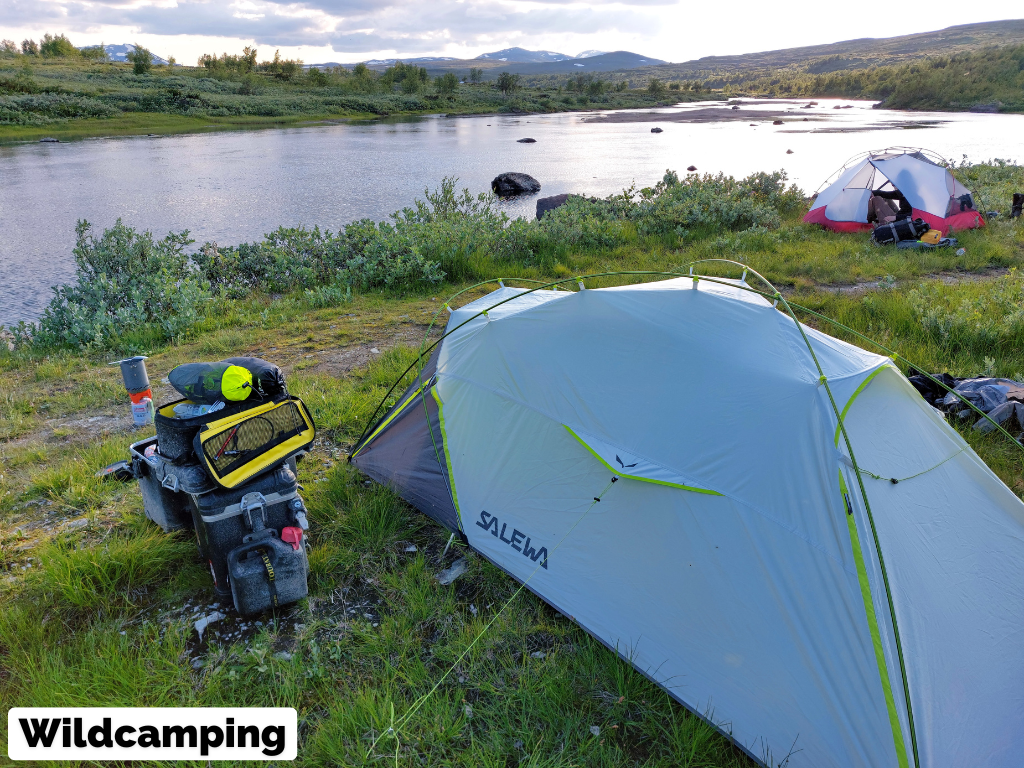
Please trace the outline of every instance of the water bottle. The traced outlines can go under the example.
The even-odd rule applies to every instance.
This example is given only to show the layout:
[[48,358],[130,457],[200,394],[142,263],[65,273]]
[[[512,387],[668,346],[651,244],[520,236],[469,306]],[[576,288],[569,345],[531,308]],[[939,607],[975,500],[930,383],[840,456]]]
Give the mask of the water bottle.
[[151,397],[143,397],[137,402],[132,401],[131,410],[135,427],[141,427],[153,422],[154,418],[154,408]]
[[223,408],[226,404],[222,401],[218,401],[212,405],[203,404],[183,403],[176,405],[173,409],[176,417],[181,418],[193,418],[215,412]]

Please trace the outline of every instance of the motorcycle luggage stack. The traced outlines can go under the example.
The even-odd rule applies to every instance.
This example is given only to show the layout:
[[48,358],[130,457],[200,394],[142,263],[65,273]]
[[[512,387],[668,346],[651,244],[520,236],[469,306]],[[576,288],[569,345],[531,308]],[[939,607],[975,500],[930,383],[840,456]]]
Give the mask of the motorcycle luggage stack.
[[196,418],[177,418],[172,408],[181,400],[158,408],[157,436],[131,445],[131,470],[140,484],[146,516],[168,532],[194,527],[200,552],[208,565],[218,599],[231,599],[241,615],[252,615],[302,599],[307,593],[307,517],[295,473],[295,460],[310,446],[316,433],[313,421],[302,401],[283,392],[274,398],[253,398]]
[[[218,597],[233,599],[240,613],[254,613],[274,606],[272,587],[277,593],[278,605],[306,596],[306,560],[305,531],[308,527],[305,508],[299,493],[295,475],[290,466],[286,463],[233,490],[220,488],[192,497],[192,514],[201,552],[210,570]],[[234,572],[229,566],[230,562],[236,565]]]

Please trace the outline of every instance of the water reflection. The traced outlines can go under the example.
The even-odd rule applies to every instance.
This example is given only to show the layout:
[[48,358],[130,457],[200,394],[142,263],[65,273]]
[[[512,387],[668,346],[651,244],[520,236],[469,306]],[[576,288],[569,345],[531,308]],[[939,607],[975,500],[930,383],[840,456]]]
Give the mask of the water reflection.
[[[0,324],[37,317],[50,297],[48,287],[71,279],[74,269],[72,251],[76,219],[87,218],[98,230],[121,218],[129,225],[162,234],[187,228],[198,243],[210,240],[225,244],[255,239],[278,226],[318,225],[332,230],[358,218],[382,219],[452,174],[474,192],[488,191],[491,178],[503,171],[524,171],[542,181],[541,196],[569,192],[604,196],[631,184],[652,185],[670,168],[681,172],[687,167],[735,175],[784,168],[796,183],[811,192],[850,156],[866,149],[905,144],[923,145],[955,160],[966,154],[973,160],[1012,156],[1024,126],[1024,115],[905,113],[871,109],[871,103],[825,99],[808,108],[806,101],[744,101],[739,112],[720,102],[665,108],[639,122],[605,122],[596,114],[404,118],[257,131],[105,139],[0,147]],[[536,197],[501,204],[511,216],[533,216]],[[716,109],[707,122],[684,122],[690,112]],[[525,136],[537,139],[535,144],[516,143]]]

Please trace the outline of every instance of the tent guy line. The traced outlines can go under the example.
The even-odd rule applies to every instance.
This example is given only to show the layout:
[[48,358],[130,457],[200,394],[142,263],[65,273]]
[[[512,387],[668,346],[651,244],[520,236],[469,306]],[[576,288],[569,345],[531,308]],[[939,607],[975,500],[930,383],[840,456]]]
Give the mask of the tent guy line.
[[437,680],[433,687],[413,702],[413,706],[396,724],[394,720],[394,705],[391,706],[392,725],[373,740],[367,753],[367,760],[373,754],[378,742],[390,732],[397,741],[399,731],[419,710],[436,691],[448,676],[455,672],[466,656],[487,632],[490,628],[520,594],[550,558],[575,529],[608,492],[608,489],[618,481],[618,477],[613,477],[593,500],[578,520],[574,522],[557,544],[551,548],[551,553],[539,563],[529,575],[495,613],[460,654],[451,665]]

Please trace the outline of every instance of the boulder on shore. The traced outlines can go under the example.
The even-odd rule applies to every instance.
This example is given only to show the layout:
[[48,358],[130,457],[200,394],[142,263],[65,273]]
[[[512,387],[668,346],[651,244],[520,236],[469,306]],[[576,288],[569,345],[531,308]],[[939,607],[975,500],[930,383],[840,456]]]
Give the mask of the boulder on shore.
[[663,132],[663,129],[659,127],[654,127],[652,128],[651,129],[651,133],[659,133]]
[[544,214],[552,210],[565,204],[574,195],[566,194],[560,194],[538,199],[536,205],[536,217],[539,221]]
[[784,124],[782,120],[774,120],[772,124],[775,125],[782,125]]
[[492,180],[491,189],[498,197],[509,197],[524,194],[537,193],[541,188],[541,184],[533,177],[523,173],[513,172],[507,172],[499,175]]
[[517,143],[536,143],[536,139],[527,137],[528,138],[522,138],[518,140],[517,139]]
[[995,101],[988,103],[979,103],[970,107],[969,111],[973,113],[998,113],[1003,105],[1001,101]]

